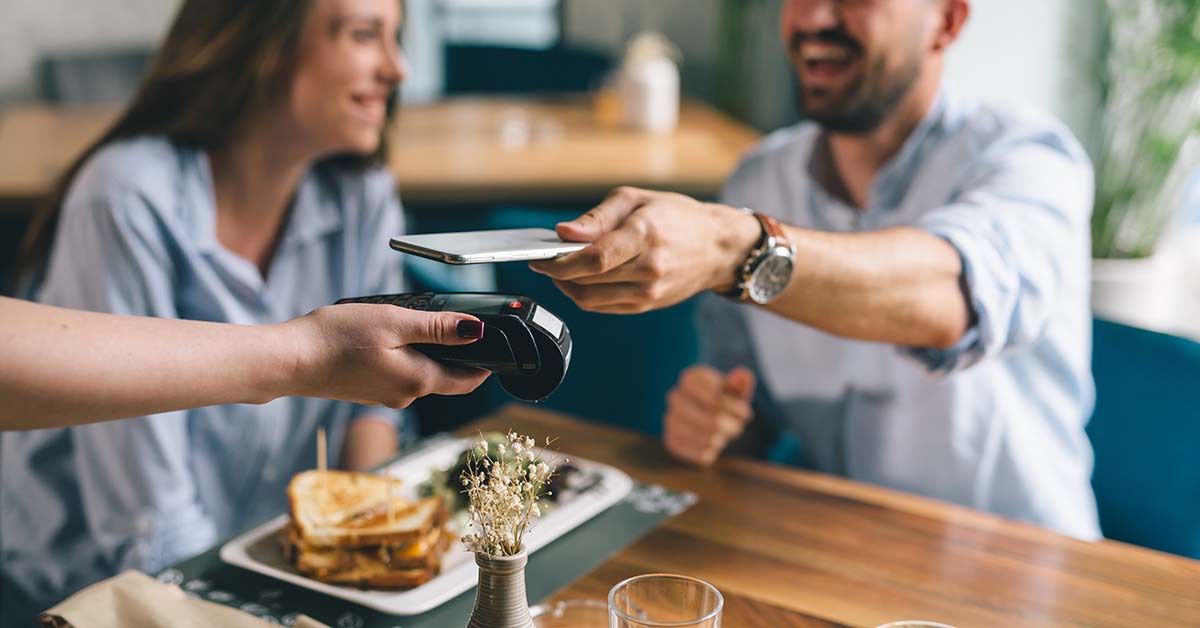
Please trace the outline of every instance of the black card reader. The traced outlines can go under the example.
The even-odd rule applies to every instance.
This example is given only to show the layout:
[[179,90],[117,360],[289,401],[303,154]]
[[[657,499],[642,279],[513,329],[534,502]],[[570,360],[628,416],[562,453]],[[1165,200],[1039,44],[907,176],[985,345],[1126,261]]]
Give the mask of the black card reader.
[[502,387],[512,396],[526,401],[537,402],[548,398],[562,382],[570,363],[572,343],[569,331],[564,323],[555,315],[524,295],[488,293],[404,293],[361,297],[338,300],[337,304],[352,303],[387,304],[422,311],[454,311],[473,315],[484,322],[484,336],[473,344],[461,345],[413,344],[412,348],[443,363],[485,369],[495,373]]

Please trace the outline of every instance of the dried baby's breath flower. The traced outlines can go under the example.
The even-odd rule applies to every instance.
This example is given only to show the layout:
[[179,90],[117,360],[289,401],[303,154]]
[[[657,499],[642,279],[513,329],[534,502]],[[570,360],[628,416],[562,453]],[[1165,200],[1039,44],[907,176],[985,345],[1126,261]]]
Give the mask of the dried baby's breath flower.
[[[464,536],[463,541],[471,551],[493,555],[513,555],[519,552],[525,535],[540,512],[537,501],[547,493],[546,488],[555,471],[554,466],[546,463],[534,449],[535,440],[511,431],[506,436],[507,442],[492,446],[484,439],[476,443],[460,478],[470,501],[470,522],[473,532]],[[547,438],[547,446],[553,441]]]

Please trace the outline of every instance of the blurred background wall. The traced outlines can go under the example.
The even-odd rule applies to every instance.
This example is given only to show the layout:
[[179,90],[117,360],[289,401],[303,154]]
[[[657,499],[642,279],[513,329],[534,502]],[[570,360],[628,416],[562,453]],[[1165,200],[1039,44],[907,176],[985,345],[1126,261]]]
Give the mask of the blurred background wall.
[[[682,50],[684,91],[709,102],[720,102],[721,21],[726,0],[564,0],[560,8],[556,0],[408,0],[409,26],[404,37],[415,70],[405,90],[406,101],[422,101],[437,97],[440,87],[440,45],[446,40],[548,46],[562,38],[568,43],[618,53],[625,39],[641,29],[662,30]],[[1082,137],[1090,134],[1097,105],[1090,75],[1096,49],[1099,0],[974,0],[972,20],[949,58],[948,76],[953,85],[984,98],[1028,103],[1065,119]],[[154,46],[169,24],[180,0],[6,0],[0,27],[0,104],[37,99],[37,61],[46,55]],[[739,65],[745,78],[743,116],[762,129],[776,127],[794,120],[791,75],[774,27],[781,0],[733,0],[749,6]],[[564,31],[557,29],[560,10]]]
[[[1064,119],[1081,135],[1091,134],[1098,99],[1092,78],[1099,33],[1100,0],[973,0],[973,14],[961,39],[954,46],[948,60],[948,80],[957,88],[986,99],[1028,103]],[[719,46],[718,23],[723,0],[568,0],[564,13],[567,39],[614,50],[640,27],[661,30],[681,48],[684,60],[682,71],[685,89],[694,96],[716,101]],[[776,27],[781,0],[733,0],[755,6],[747,29],[755,35],[747,38],[741,71],[748,74],[753,93],[748,118],[760,128],[772,128],[795,119],[792,98],[791,74]]]
[[25,101],[37,98],[36,70],[38,59],[48,54],[152,46],[163,36],[179,4],[178,0],[90,0],[86,2],[75,0],[5,0],[0,16],[0,102]]

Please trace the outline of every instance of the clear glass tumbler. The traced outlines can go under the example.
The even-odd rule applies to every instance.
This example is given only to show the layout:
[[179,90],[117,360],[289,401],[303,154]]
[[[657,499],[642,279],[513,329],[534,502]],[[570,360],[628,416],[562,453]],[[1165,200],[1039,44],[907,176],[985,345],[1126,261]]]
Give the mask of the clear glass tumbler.
[[668,574],[648,574],[630,578],[614,586],[609,593],[608,603],[610,628],[651,628],[667,626],[675,628],[720,628],[723,605],[723,598],[720,592],[710,584],[692,577]]
[[604,601],[591,599],[572,599],[560,601],[555,604],[544,604],[531,608],[531,614],[533,618],[535,628],[608,628],[609,624],[607,606]]
[[879,628],[956,628],[946,624],[921,620],[905,620],[901,621],[892,622],[876,627]]

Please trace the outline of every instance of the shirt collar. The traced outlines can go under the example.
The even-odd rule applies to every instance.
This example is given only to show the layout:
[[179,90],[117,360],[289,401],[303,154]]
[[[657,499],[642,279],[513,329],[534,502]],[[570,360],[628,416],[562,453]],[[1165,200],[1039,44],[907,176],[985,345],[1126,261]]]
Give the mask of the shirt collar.
[[940,127],[946,112],[946,99],[944,91],[940,88],[929,110],[910,134],[899,151],[880,169],[870,190],[875,208],[895,208],[901,202],[932,144],[929,140],[935,138],[934,130]]
[[[928,148],[932,131],[939,126],[945,116],[947,108],[945,90],[940,88],[929,110],[905,140],[900,150],[882,166],[876,177],[871,189],[872,207],[866,209],[885,208],[895,208],[903,197]],[[840,184],[829,150],[827,136],[823,131],[818,130],[808,158],[807,172],[819,189],[831,198],[844,198],[845,194],[834,188]]]
[[319,166],[315,166],[306,175],[299,184],[290,209],[286,227],[279,245],[281,251],[316,241],[342,227],[343,215],[341,208],[341,199],[337,198],[338,189],[335,185],[332,176],[322,170]]
[[[330,174],[324,172],[320,166],[314,166],[300,181],[285,220],[276,255],[280,253],[316,240],[341,228],[343,219],[340,200],[336,197],[337,189]],[[205,151],[195,150],[193,154],[192,165],[197,176],[187,178],[190,189],[185,190],[186,203],[183,210],[189,213],[196,245],[199,250],[210,253],[222,249],[216,234],[216,211],[215,194],[210,162]]]

